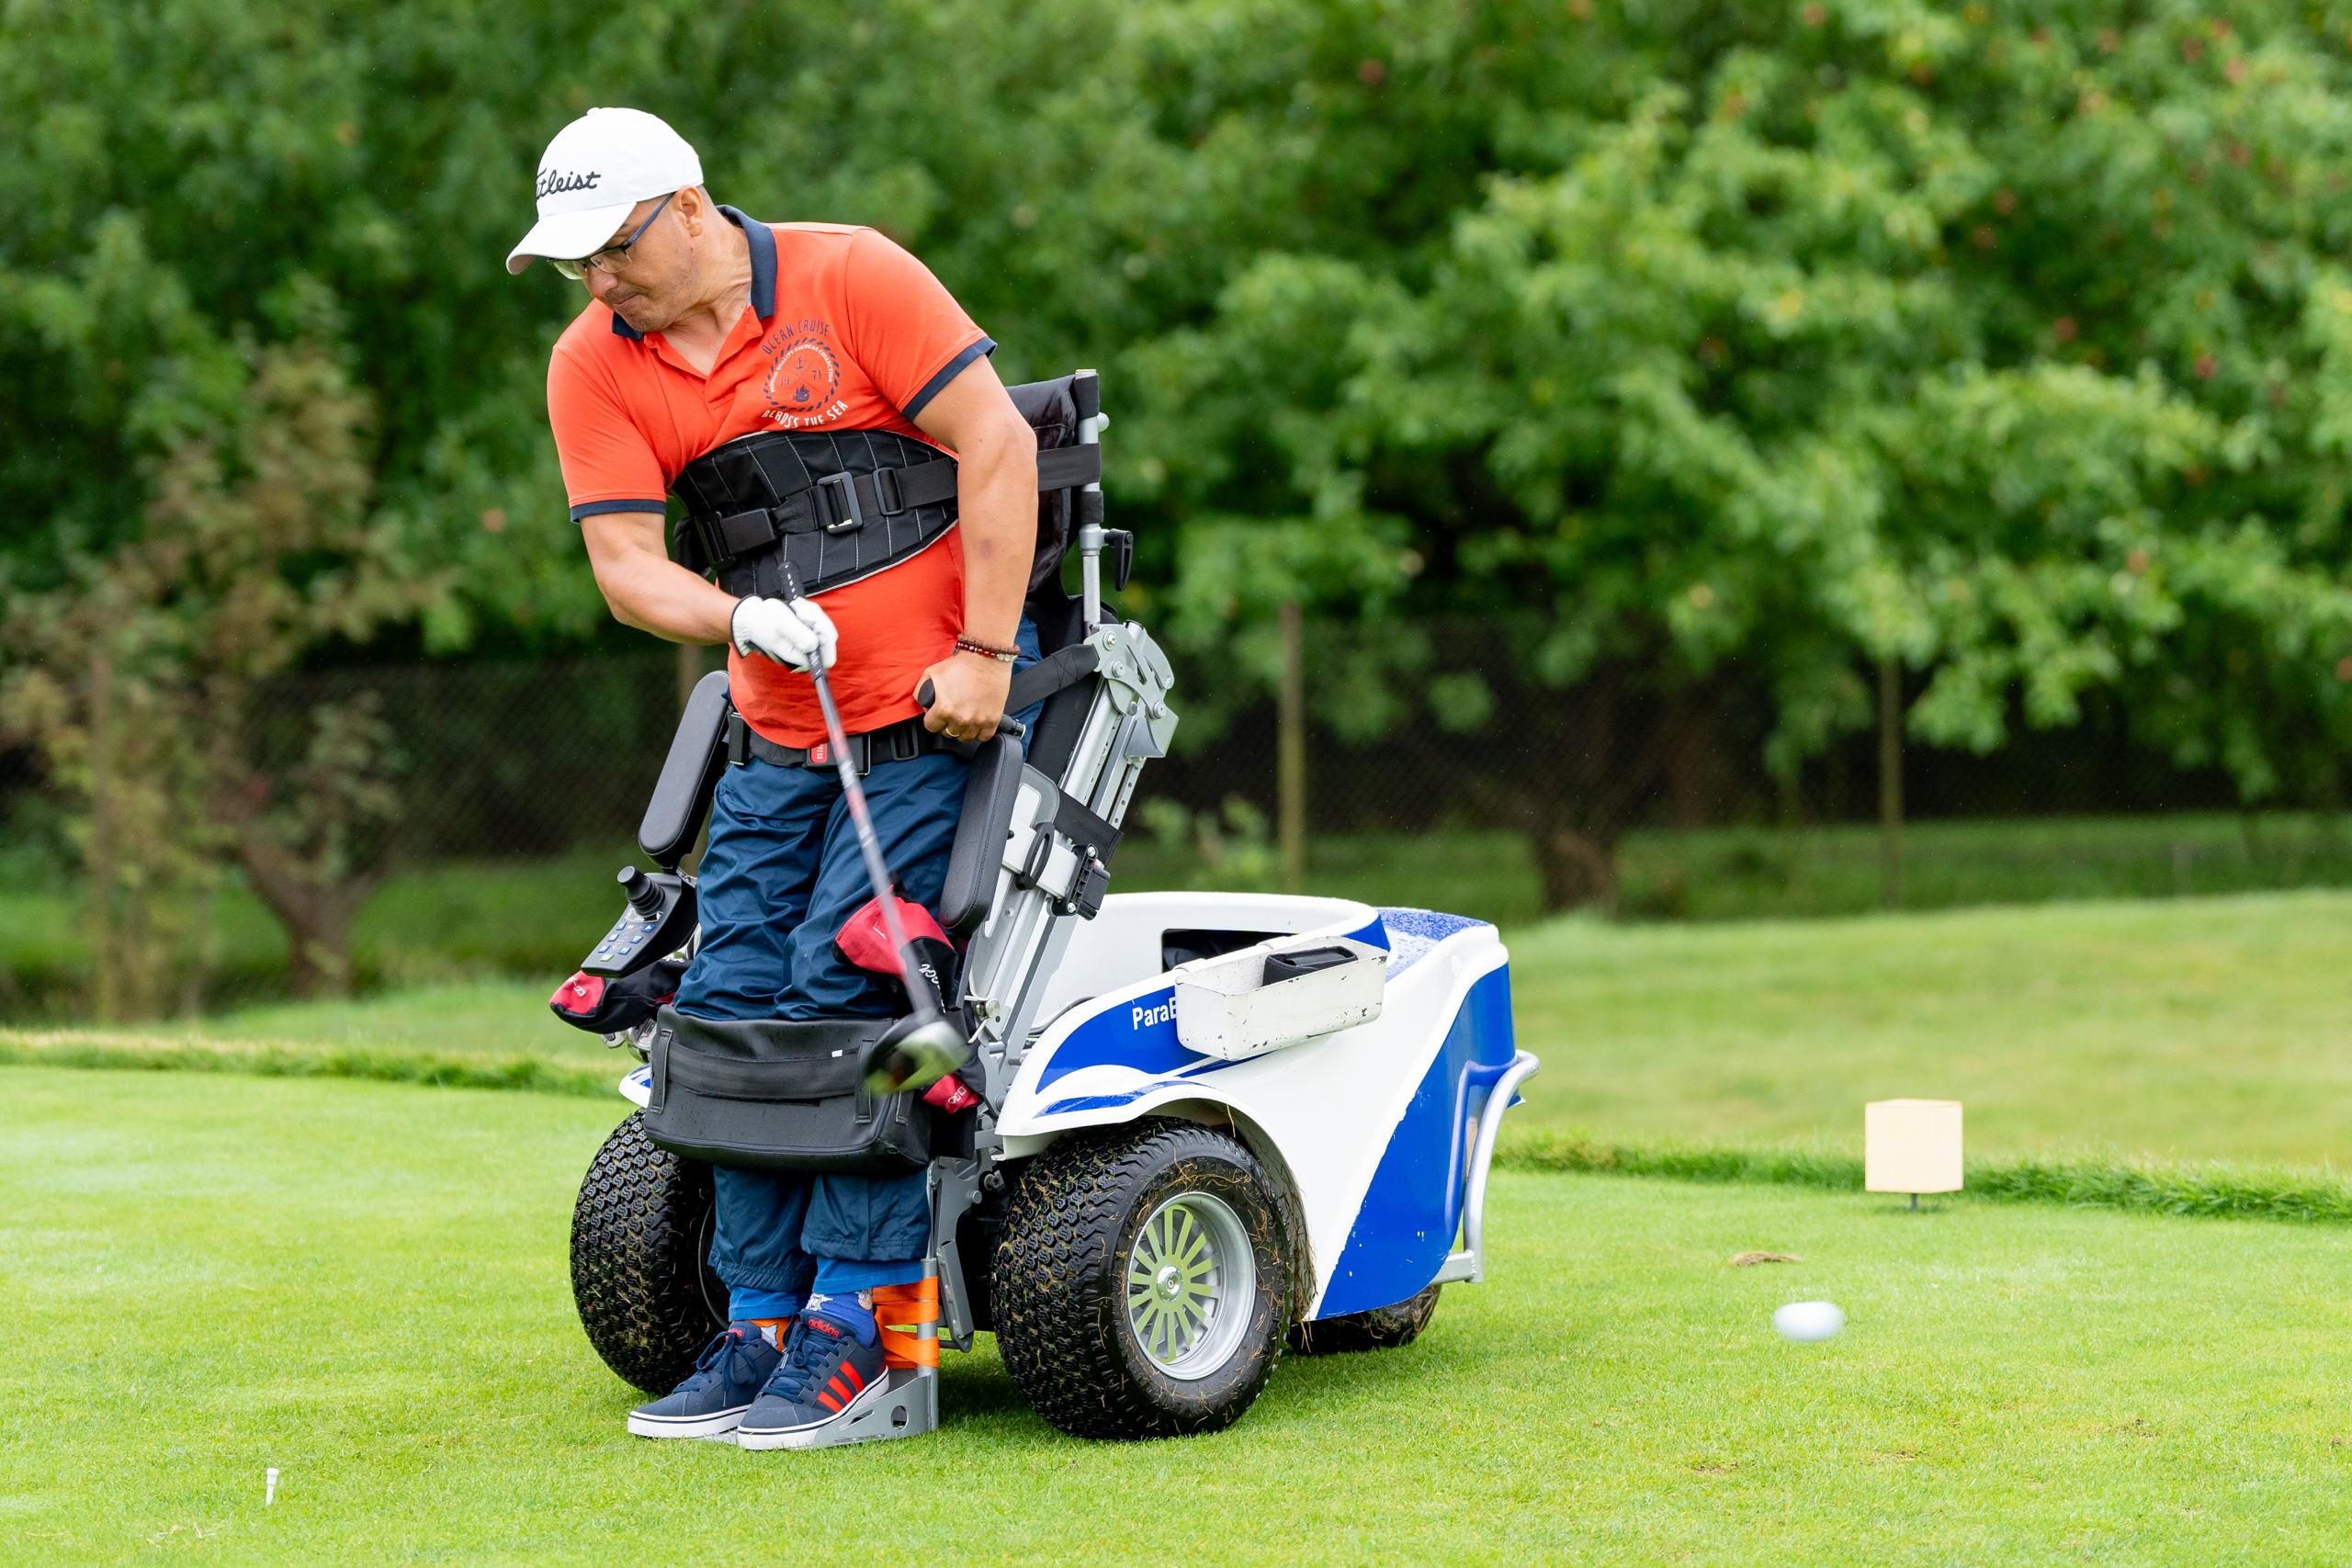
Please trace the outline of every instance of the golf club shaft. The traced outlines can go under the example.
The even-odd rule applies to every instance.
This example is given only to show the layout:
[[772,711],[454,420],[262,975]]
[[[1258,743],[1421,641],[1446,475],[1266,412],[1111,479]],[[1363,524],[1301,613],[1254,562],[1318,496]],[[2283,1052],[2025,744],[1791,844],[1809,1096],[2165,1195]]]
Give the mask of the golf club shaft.
[[858,841],[891,948],[897,957],[918,1025],[936,1021],[940,1015],[929,989],[915,972],[888,871],[873,828],[865,793],[860,783],[824,670],[812,667],[811,675]]
[[[812,649],[809,672],[826,728],[828,740],[845,795],[855,832],[892,952],[896,956],[918,1027],[937,1021],[941,1016],[926,984],[922,983],[913,964],[888,872],[874,829],[865,796],[829,682],[828,673]],[[786,598],[796,601],[803,596],[788,562],[781,562]]]

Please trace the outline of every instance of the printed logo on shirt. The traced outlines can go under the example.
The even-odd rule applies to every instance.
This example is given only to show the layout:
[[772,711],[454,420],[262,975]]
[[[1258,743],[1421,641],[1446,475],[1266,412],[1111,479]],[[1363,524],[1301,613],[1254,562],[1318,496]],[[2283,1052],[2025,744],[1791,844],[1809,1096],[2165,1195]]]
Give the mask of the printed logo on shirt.
[[767,417],[784,429],[799,429],[823,423],[846,412],[847,403],[838,398],[841,380],[840,362],[829,340],[830,325],[824,322],[803,322],[797,329],[779,329],[763,347],[773,359],[764,385]]

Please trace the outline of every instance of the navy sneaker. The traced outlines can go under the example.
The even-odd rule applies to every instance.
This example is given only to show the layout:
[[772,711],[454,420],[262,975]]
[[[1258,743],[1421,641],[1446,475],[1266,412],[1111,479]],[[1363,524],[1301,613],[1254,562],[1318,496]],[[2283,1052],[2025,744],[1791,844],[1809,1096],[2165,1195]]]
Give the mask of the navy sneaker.
[[802,1316],[793,1328],[783,1354],[759,1396],[736,1428],[737,1444],[747,1450],[813,1446],[824,1427],[888,1395],[888,1382],[878,1334],[871,1346],[864,1342],[855,1328],[818,1313]]
[[783,1358],[768,1342],[756,1323],[734,1322],[702,1352],[695,1371],[669,1395],[637,1408],[628,1417],[628,1433],[650,1438],[701,1438],[719,1436],[734,1431]]

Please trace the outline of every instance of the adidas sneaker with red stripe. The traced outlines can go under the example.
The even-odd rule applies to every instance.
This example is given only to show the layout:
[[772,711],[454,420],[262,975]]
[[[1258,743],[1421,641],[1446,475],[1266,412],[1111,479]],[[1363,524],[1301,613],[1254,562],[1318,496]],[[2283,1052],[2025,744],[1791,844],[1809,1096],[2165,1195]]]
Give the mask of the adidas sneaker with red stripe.
[[749,1450],[809,1447],[829,1424],[848,1418],[865,1404],[878,1402],[888,1393],[888,1379],[878,1333],[870,1346],[862,1339],[857,1328],[814,1311],[795,1324],[781,1359],[760,1394],[735,1430],[739,1446]]

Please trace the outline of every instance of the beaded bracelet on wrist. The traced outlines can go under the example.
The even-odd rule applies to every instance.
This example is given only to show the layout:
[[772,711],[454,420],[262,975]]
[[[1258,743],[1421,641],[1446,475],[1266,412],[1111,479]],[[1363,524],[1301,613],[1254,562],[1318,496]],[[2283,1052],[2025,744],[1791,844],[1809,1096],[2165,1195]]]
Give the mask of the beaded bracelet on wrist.
[[1020,657],[1018,649],[1001,648],[967,637],[959,637],[955,643],[955,651],[971,653],[1009,664],[1015,661]]

